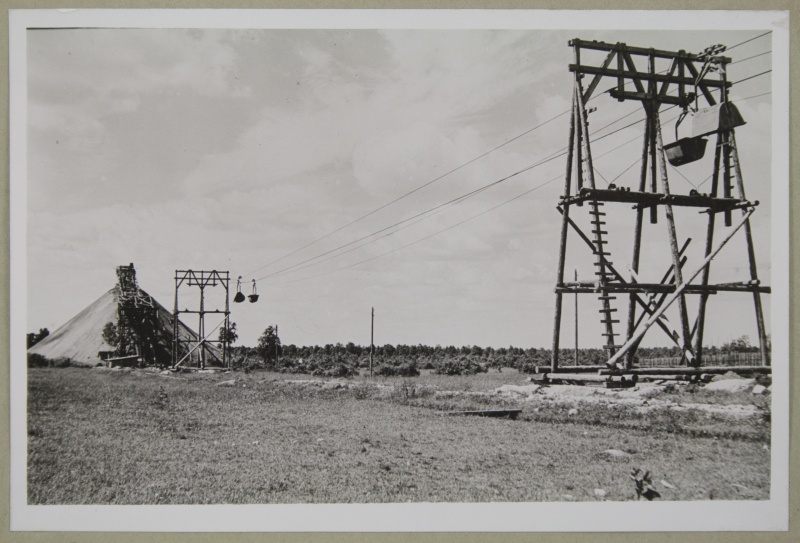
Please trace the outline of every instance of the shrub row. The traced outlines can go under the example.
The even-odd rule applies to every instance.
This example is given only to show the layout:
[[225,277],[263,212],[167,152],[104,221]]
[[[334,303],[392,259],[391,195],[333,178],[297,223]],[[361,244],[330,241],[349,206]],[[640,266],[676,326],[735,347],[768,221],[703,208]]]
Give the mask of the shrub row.
[[60,357],[55,359],[51,359],[37,353],[27,353],[27,363],[29,368],[33,368],[54,367],[59,368],[76,366],[73,360],[67,357]]

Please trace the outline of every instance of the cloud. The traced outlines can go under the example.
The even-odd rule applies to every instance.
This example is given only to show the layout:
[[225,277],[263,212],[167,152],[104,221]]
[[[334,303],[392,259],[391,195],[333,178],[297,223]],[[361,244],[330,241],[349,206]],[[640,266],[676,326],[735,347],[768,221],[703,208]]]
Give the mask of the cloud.
[[[377,306],[383,342],[545,345],[550,341],[560,217],[555,209],[563,184],[565,157],[522,171],[567,145],[568,115],[531,130],[570,107],[571,87],[569,33],[508,31],[89,30],[31,33],[29,72],[29,289],[31,329],[61,324],[114,284],[114,266],[135,262],[142,286],[170,306],[175,268],[214,268],[259,278],[263,303],[234,308],[243,344],[252,344],[268,323],[279,322],[286,343],[365,342],[363,325],[372,305]],[[610,181],[639,157],[640,143],[622,144],[642,133],[639,125],[600,140],[600,136],[642,116],[638,112],[601,132],[600,128],[635,108],[603,98],[589,118],[597,169]],[[757,100],[739,105],[749,122],[739,140],[749,195],[767,202],[770,184],[762,167],[770,153],[768,100]],[[660,275],[670,263],[663,212],[658,225],[645,225],[648,235],[641,251],[648,275]],[[365,246],[346,244],[504,178],[501,183]],[[611,248],[621,264],[630,257],[630,209],[608,217],[615,234]],[[582,279],[594,272],[591,254],[571,231],[567,270],[578,268]],[[736,276],[739,252],[731,245],[713,266],[715,277]],[[678,236],[704,231],[706,216],[682,214]],[[370,216],[364,216],[456,168],[454,172]],[[639,173],[635,166],[619,178],[619,183],[636,183]],[[705,176],[699,167],[683,172],[695,184]],[[670,170],[675,189],[688,191],[690,185]],[[703,251],[700,235],[691,245],[693,263]],[[762,221],[753,227],[760,242],[770,236]],[[669,33],[653,37],[653,45],[670,44]],[[768,254],[768,243],[758,243],[759,259]]]
[[29,75],[33,99],[63,103],[79,103],[85,99],[98,97],[102,100],[112,104],[117,100],[127,100],[141,94],[162,94],[182,89],[206,96],[240,97],[249,95],[250,90],[236,80],[237,54],[232,45],[225,42],[225,31],[157,30],[119,30],[97,29],[64,30],[50,29],[29,31]]

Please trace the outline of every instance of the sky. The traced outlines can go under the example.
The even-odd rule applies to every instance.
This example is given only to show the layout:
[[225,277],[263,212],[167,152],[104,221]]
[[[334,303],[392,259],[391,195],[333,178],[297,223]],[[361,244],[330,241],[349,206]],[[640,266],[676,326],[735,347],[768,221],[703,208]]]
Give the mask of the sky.
[[[114,286],[116,266],[134,263],[140,286],[171,311],[175,269],[225,270],[242,279],[246,295],[257,278],[258,303],[230,304],[242,345],[253,345],[267,326],[277,324],[283,344],[370,343],[370,309],[375,308],[375,343],[547,347],[551,346],[560,217],[556,209],[567,160],[562,156],[517,173],[566,147],[573,78],[567,68],[572,59],[571,38],[623,41],[631,45],[697,52],[712,44],[738,45],[761,31],[654,32],[519,30],[338,30],[48,29],[27,31],[27,246],[28,330],[55,329]],[[771,86],[768,74],[735,85],[730,94],[747,122],[736,134],[748,198],[761,201],[752,221],[760,277],[770,284]],[[599,184],[637,185],[642,123],[599,138],[642,117],[640,104],[599,97],[591,103],[590,125]],[[719,344],[745,334],[757,338],[750,295],[715,295],[709,303],[706,343]],[[728,79],[734,82],[771,69],[770,40],[768,35],[732,48]],[[658,281],[670,263],[663,212],[657,225],[646,224],[640,281]],[[749,280],[743,237],[738,234],[713,263],[711,281]],[[631,251],[633,212],[624,205],[609,216],[612,259],[623,270]],[[679,241],[692,237],[687,270],[694,270],[701,259],[706,218],[695,210],[676,210]],[[695,186],[708,191],[713,146],[702,162],[668,172],[672,192],[685,194]],[[581,346],[601,346],[598,301],[592,295],[580,297]],[[587,249],[572,235],[566,271],[586,280],[594,272]],[[566,298],[562,337],[573,338],[573,298]],[[673,141],[676,110],[662,112],[665,142]],[[501,182],[455,205],[441,205],[502,178]],[[222,290],[207,293],[206,306],[223,307]],[[196,309],[197,295],[181,288],[181,304]],[[654,329],[643,344],[665,345],[665,336]],[[689,120],[680,126],[680,137],[690,135]],[[211,314],[206,331],[219,324]],[[763,297],[769,323],[769,297]]]

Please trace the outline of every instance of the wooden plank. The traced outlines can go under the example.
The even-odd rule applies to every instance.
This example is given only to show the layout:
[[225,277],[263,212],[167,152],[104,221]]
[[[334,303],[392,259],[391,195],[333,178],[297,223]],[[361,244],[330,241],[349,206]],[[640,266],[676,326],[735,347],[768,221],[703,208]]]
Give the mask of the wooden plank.
[[708,208],[715,212],[748,207],[755,203],[735,198],[723,198],[700,195],[690,195],[670,194],[608,189],[592,189],[585,186],[578,195],[567,198],[562,198],[562,202],[570,204],[592,200],[607,202],[632,203],[645,207],[667,204],[683,207],[697,207]]
[[617,89],[613,89],[608,93],[614,98],[620,100],[630,99],[642,101],[657,99],[657,101],[663,104],[667,104],[676,105],[682,107],[688,105],[687,100],[677,96],[671,96],[667,95],[663,97],[659,96],[655,98],[647,93],[630,91],[618,91]]
[[[682,77],[674,75],[662,74],[657,73],[651,74],[644,72],[628,70],[623,70],[578,64],[569,64],[569,70],[580,74],[596,75],[599,74],[605,76],[616,78],[622,77],[636,81],[652,81],[675,84],[694,85],[694,78],[690,77]],[[729,88],[733,83],[710,79],[702,79],[698,85],[704,92],[708,92],[708,87],[719,88]]]
[[503,410],[482,410],[460,411],[451,411],[444,413],[449,416],[478,416],[500,418],[509,418],[513,420],[521,413],[522,409],[507,409]]
[[[728,372],[750,374],[771,374],[771,367],[763,366],[713,366],[697,368],[683,366],[681,367],[645,368],[640,368],[634,367],[624,372],[637,375],[689,375],[712,374],[723,374]],[[602,375],[608,375],[615,374],[615,371],[606,368],[598,371]]]
[[619,374],[612,375],[608,373],[601,374],[597,373],[584,373],[552,372],[545,375],[548,380],[566,380],[584,382],[598,382],[621,381],[627,381],[636,382],[636,377],[633,373],[627,372],[621,375]]
[[[664,50],[638,47],[626,46],[626,51],[631,54],[646,56],[652,55],[658,58],[674,59],[677,58],[693,61],[698,61],[698,55],[693,53],[687,53],[684,51],[668,51]],[[595,40],[589,41],[575,38],[569,41],[570,46],[577,46],[581,48],[600,51],[610,51],[620,45]],[[732,59],[729,57],[719,56],[715,56],[711,59],[719,63],[730,63]]]
[[[559,366],[559,372],[574,373],[584,372],[595,373],[601,370],[607,369],[607,366],[603,365],[572,365],[568,366]],[[557,372],[551,372],[548,366],[535,366],[534,373],[540,375],[550,373],[559,373]],[[535,378],[531,379],[535,381]]]
[[[576,284],[567,282],[557,286],[556,291],[563,293],[578,293],[595,294],[602,290],[617,293],[671,293],[677,288],[675,284],[667,285],[655,283],[607,283],[602,287],[596,284]],[[702,294],[713,295],[719,292],[758,292],[764,294],[770,294],[772,288],[768,286],[741,284],[724,284],[716,285],[712,284],[705,286],[697,284],[685,286],[685,293],[690,294]]]

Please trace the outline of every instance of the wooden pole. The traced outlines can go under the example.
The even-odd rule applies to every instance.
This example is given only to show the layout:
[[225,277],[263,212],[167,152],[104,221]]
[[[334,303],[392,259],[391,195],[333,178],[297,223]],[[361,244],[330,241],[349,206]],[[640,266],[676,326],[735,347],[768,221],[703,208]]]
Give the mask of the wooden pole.
[[[634,241],[631,268],[635,274],[639,269],[640,253],[644,210],[641,206],[637,206],[634,230]],[[643,141],[639,188],[639,192],[644,192],[646,187],[648,168],[647,169],[650,137],[650,124],[648,119],[645,126],[645,131]],[[634,324],[636,316],[636,296],[633,294],[629,295],[626,337],[626,340],[630,338],[634,331]],[[627,367],[632,368],[635,349],[631,349],[626,358],[626,363]],[[645,104],[646,114],[649,120],[648,108]]]
[[172,356],[171,365],[174,369],[177,365],[180,341],[179,334],[179,330],[178,317],[179,313],[178,304],[178,291],[180,286],[176,270],[175,279],[175,294],[174,298],[173,325],[173,335]]
[[371,341],[370,352],[369,365],[370,377],[373,377],[373,367],[374,345],[374,306],[371,309]]
[[204,284],[200,284],[200,299],[199,322],[199,336],[201,339],[201,347],[199,351],[200,359],[200,364],[201,369],[205,369],[206,359],[205,344],[204,307]]
[[[642,145],[642,165],[639,177],[639,192],[644,192],[647,187],[647,157],[649,153],[652,130],[651,119],[656,108],[653,104],[656,92],[656,82],[652,80],[647,83],[647,91],[652,100],[648,102],[641,102],[644,108],[646,120]],[[634,275],[639,272],[639,258],[641,254],[642,242],[642,224],[644,217],[644,209],[640,206],[636,206],[636,221],[633,228],[633,254],[631,258],[631,270]],[[628,320],[625,332],[625,341],[629,340],[635,330],[636,310],[636,296],[632,292],[628,299]],[[632,368],[634,359],[638,345],[634,344],[633,348],[629,350],[625,360],[625,367]],[[647,65],[649,73],[655,73],[655,58],[650,54]]]
[[278,330],[278,326],[276,323],[275,328],[275,348],[276,364],[279,360],[279,341]]
[[[760,348],[763,363],[766,367],[771,365],[770,355],[764,320],[763,309],[759,292],[754,289],[753,294]],[[751,226],[748,218],[744,225],[749,263],[750,279],[758,284],[758,275]],[[736,178],[739,197],[742,201],[746,199],[743,180],[740,167],[734,132],[732,130],[729,134],[729,143],[732,149],[732,153],[734,172]]]
[[[649,131],[651,174],[651,191],[655,194],[657,191],[656,156],[657,149],[656,130],[656,124],[658,120],[659,103],[654,100],[655,88],[652,84],[652,79],[648,86],[651,90],[650,95],[651,100],[644,103]],[[648,56],[648,71],[651,75],[655,75],[655,59],[652,50]],[[658,207],[654,205],[650,209],[650,224],[657,224],[657,211]]]
[[[571,181],[574,145],[576,132],[577,84],[573,90],[573,98],[568,141],[568,147],[564,191],[564,197],[569,197],[571,190]],[[560,335],[562,304],[562,292],[556,292],[556,298],[551,359],[551,371],[557,371],[560,345]],[[564,273],[569,215],[569,204],[565,203],[562,215],[562,226],[560,236],[558,269],[556,284],[561,285],[564,281]],[[578,176],[580,176],[581,165],[577,164]]]
[[[667,200],[664,205],[671,253],[673,260],[675,283],[681,285],[683,281],[673,210],[671,203]],[[685,297],[681,294],[678,299],[681,329],[682,336],[681,341],[684,354],[689,356],[689,363],[695,363],[690,344],[690,333],[688,321],[688,314]],[[655,112],[656,136],[661,181],[664,194],[669,195],[670,191],[667,172],[665,151],[664,153],[661,127],[657,112]]]
[[225,318],[224,327],[225,327],[223,339],[223,366],[230,371],[231,368],[231,355],[230,350],[231,348],[229,339],[230,325],[229,289],[230,279],[229,272],[225,272],[226,275],[224,284],[225,290]]
[[[700,297],[698,304],[697,323],[694,335],[694,339],[695,355],[697,359],[697,366],[702,365],[704,329],[706,309],[709,295],[704,292]],[[712,175],[711,196],[716,197],[718,191],[719,173],[722,146],[726,144],[722,134],[718,134],[716,140],[714,163]],[[705,255],[707,255],[712,251],[716,214],[709,212],[708,217],[705,248]],[[701,285],[707,286],[710,278],[710,265],[703,269],[701,280]]]
[[[583,129],[579,122],[579,117],[577,111],[579,102],[577,98],[577,93],[582,91],[579,84],[581,76],[580,74],[575,74],[575,93],[573,96],[573,114],[574,118],[571,119],[571,123],[578,123],[578,129],[574,136],[577,142],[575,146],[576,157],[576,194],[579,194],[583,187],[584,173],[583,166],[584,162],[583,155]],[[574,58],[576,64],[580,65],[580,47],[574,47]],[[572,152],[573,136],[572,134],[573,126],[570,126],[570,147],[569,152]],[[571,154],[568,157],[568,162],[571,172]],[[565,196],[570,193],[565,191]]]
[[[654,106],[647,108],[647,122],[649,125],[649,146],[650,168],[650,192],[654,193],[658,193],[657,182],[656,146],[655,119],[658,113],[657,108]],[[658,206],[652,205],[650,208],[650,224],[657,224],[658,220]]]
[[[578,294],[576,291],[575,296],[575,344],[574,363],[577,367],[579,364],[579,332],[578,325],[579,327],[578,299]],[[577,283],[578,280],[577,268],[574,271],[574,278]]]

